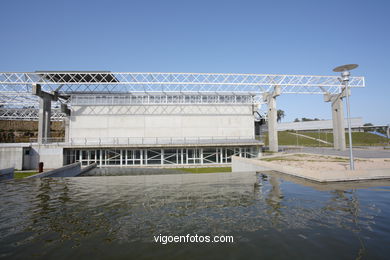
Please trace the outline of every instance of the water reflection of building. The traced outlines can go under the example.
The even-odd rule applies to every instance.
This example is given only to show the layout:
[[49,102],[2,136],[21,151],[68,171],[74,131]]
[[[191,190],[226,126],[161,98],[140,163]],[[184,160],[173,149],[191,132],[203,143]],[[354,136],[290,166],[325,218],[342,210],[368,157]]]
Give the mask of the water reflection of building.
[[[221,224],[225,228],[230,227],[229,221],[222,223],[214,214],[226,214],[225,209],[240,209],[254,205],[256,195],[254,191],[256,179],[255,173],[222,173],[220,174],[202,174],[196,175],[190,174],[135,176],[96,177],[74,178],[70,179],[62,178],[48,178],[39,179],[39,185],[36,189],[30,212],[31,224],[26,227],[26,231],[33,232],[36,239],[44,241],[46,235],[50,233],[51,239],[61,241],[70,239],[77,244],[84,238],[99,231],[104,233],[107,239],[139,240],[143,233],[150,238],[151,229],[155,232],[172,231],[177,225],[202,228],[206,230],[211,226],[220,231]],[[239,214],[240,210],[235,213],[230,214]]]
[[[327,227],[331,229],[337,228],[342,232],[352,232],[359,245],[356,252],[355,259],[361,259],[366,253],[366,247],[362,231],[365,230],[372,230],[375,223],[375,217],[379,212],[374,203],[362,207],[358,194],[359,189],[365,189],[369,187],[386,186],[390,186],[390,181],[372,181],[350,182],[342,182],[327,184],[317,183],[275,172],[268,172],[265,179],[271,187],[265,200],[268,206],[267,211],[270,217],[272,225],[279,224],[285,221],[290,227],[303,228],[308,227],[309,223],[317,223],[316,225]],[[283,196],[280,186],[280,181],[285,181],[295,183],[303,186],[312,188],[329,194],[329,199],[321,200],[316,197],[311,198],[307,197],[306,202],[295,205],[291,203],[294,198],[289,196],[290,203],[286,201],[287,206],[285,214],[283,214]]]
[[271,190],[270,190],[266,199],[267,204],[269,207],[267,211],[271,217],[272,221],[277,221],[277,218],[282,214],[281,209],[281,204],[283,197],[280,186],[280,180],[275,176],[270,175],[268,181],[271,186]]

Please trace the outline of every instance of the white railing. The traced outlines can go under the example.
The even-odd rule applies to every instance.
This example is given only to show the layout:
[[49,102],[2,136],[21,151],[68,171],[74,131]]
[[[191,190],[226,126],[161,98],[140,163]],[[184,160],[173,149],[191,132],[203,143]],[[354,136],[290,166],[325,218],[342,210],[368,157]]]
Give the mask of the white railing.
[[[92,146],[123,145],[169,145],[196,144],[210,144],[231,143],[254,142],[259,142],[252,136],[240,136],[236,137],[226,136],[212,136],[210,137],[123,137],[89,138],[70,138],[68,142],[64,142],[64,138],[47,138],[42,141],[43,144],[47,144],[60,143],[72,146]],[[30,141],[32,143],[37,143],[37,138],[31,138]]]
[[159,94],[151,95],[124,95],[126,94],[118,95],[97,95],[86,94],[82,95],[72,95],[70,104],[78,106],[105,105],[139,105],[143,104],[156,105],[185,104],[195,105],[200,104],[254,104],[261,103],[261,100],[251,95],[216,95],[218,94],[210,95],[201,94],[193,95],[175,94],[165,95]]
[[[57,143],[60,144],[65,143],[65,138],[63,137],[49,137],[51,138],[46,138],[42,139],[42,144],[53,144]],[[30,144],[38,143],[38,138],[30,138]]]

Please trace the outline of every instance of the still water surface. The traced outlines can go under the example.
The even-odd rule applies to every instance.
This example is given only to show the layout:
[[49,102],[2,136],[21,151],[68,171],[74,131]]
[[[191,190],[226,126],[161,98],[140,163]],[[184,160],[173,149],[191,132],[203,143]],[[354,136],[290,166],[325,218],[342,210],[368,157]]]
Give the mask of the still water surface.
[[[153,176],[125,176],[58,178],[14,180],[0,183],[1,202],[0,207],[0,258],[91,259],[167,258],[174,259],[238,259],[268,259],[390,259],[390,181],[326,185],[319,185],[274,173],[259,175],[241,175],[227,173],[221,174]],[[166,245],[153,243],[153,236],[160,235],[233,235],[235,243],[231,244],[192,244],[174,243]]]

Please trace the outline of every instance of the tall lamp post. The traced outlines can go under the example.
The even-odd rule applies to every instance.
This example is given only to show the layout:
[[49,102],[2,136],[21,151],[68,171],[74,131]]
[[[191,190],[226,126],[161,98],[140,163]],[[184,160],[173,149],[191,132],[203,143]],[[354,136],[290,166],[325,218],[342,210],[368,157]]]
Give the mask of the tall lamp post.
[[350,113],[349,92],[348,85],[350,73],[349,71],[358,67],[358,65],[356,64],[349,64],[345,65],[339,66],[333,69],[334,72],[341,72],[341,78],[338,79],[343,83],[344,87],[343,91],[345,91],[346,96],[347,114],[347,118],[349,137],[349,142],[350,162],[350,170],[354,170],[354,161],[352,147],[352,135],[351,130]]

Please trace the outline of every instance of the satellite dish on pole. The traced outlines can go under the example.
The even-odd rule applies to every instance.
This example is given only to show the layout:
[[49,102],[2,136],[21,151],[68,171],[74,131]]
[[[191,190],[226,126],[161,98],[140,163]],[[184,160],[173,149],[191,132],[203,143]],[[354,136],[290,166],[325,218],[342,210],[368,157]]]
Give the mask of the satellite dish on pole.
[[352,70],[358,67],[358,65],[356,64],[349,64],[345,65],[339,66],[333,69],[334,72],[342,72]]

